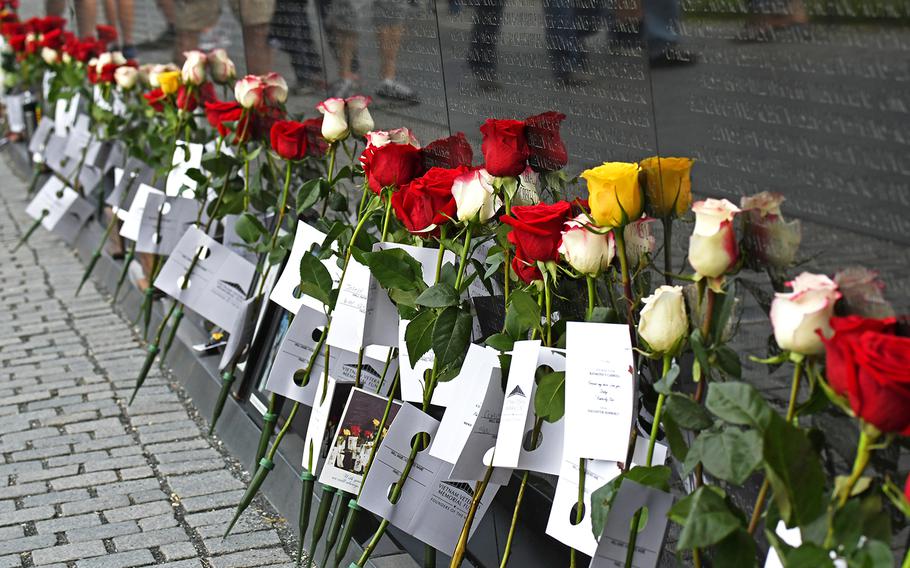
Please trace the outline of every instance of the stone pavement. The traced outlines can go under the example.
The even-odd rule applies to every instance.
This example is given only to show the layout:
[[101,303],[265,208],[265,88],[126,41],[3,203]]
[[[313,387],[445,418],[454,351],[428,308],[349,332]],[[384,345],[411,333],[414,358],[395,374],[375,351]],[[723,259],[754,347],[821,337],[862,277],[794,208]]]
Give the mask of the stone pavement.
[[232,568],[293,565],[290,554],[297,548],[286,521],[260,503],[249,509],[227,540],[220,539],[249,477],[204,430],[201,419],[166,374],[154,369],[133,406],[125,406],[145,353],[132,326],[89,281],[76,300],[73,294],[84,268],[69,246],[41,228],[15,253],[11,250],[32,221],[25,214],[25,185],[0,156],[0,486],[0,567],[119,568],[159,565],[171,568]]

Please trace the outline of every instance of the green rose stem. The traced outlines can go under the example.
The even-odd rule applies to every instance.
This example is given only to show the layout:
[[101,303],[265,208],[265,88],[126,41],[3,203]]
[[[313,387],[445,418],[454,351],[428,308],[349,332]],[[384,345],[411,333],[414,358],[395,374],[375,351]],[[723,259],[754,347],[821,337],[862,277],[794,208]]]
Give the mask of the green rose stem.
[[299,567],[302,561],[304,539],[308,528],[314,485],[316,477],[305,468],[300,474],[300,478],[302,482],[302,488],[301,501],[298,520],[299,537],[297,551],[296,563]]
[[328,157],[327,178],[330,188],[324,200],[321,212],[321,217],[325,218],[327,211],[332,188],[331,188],[333,180],[337,146],[337,142],[334,142],[329,145],[327,152]]
[[880,432],[861,422],[860,434],[857,447],[857,451],[851,473],[845,482],[834,495],[837,500],[836,505],[829,513],[827,534],[824,544],[825,549],[831,549],[834,544],[834,529],[833,522],[834,514],[846,504],[853,491],[854,487],[861,477],[869,463],[873,446],[880,435]]
[[[651,429],[650,434],[645,466],[651,468],[653,461],[653,456],[660,424],[661,415],[666,395],[661,393],[658,397]],[[642,509],[638,509],[633,517],[631,525],[625,562],[625,568],[631,568],[634,556],[638,532],[642,527],[640,526],[642,514]],[[667,376],[671,368],[672,358],[670,354],[663,354],[663,363],[662,378]]]
[[623,294],[626,305],[626,320],[633,338],[633,345],[634,347],[635,330],[634,313],[633,315],[634,299],[631,282],[630,271],[625,246],[624,234],[622,226],[612,229],[616,246],[616,251],[619,258],[621,271],[621,278],[623,289]]
[[593,315],[597,303],[596,286],[596,282],[594,276],[586,275],[587,292],[588,304],[586,314],[586,319],[590,321]]
[[393,191],[391,187],[386,187],[381,193],[385,198],[385,209],[380,242],[385,242],[388,233],[388,229],[391,216],[392,204],[391,198]]
[[[505,547],[500,565],[500,568],[506,568],[511,555],[512,544],[517,527],[517,523],[523,498],[528,482],[530,472],[526,470],[523,474],[515,504]],[[539,416],[535,421],[534,427],[531,434],[530,445],[533,449],[537,444],[543,421]]]
[[[117,215],[114,213],[101,239],[93,253],[74,295],[77,297],[81,289],[92,273],[102,253],[103,247],[109,238],[117,221]],[[131,189],[132,186],[135,181],[136,177],[131,177],[126,188],[121,196],[120,205],[122,205],[125,197]],[[103,192],[99,192],[99,217],[103,209]]]
[[666,285],[672,285],[673,281],[672,270],[672,260],[671,256],[672,242],[672,231],[673,221],[672,217],[668,216],[662,218],[664,247],[664,276]]
[[[788,405],[786,416],[786,421],[791,422],[795,419],[796,407],[796,400],[798,395],[805,358],[799,355],[794,362],[794,368]],[[748,527],[748,532],[751,536],[756,530],[762,515],[765,501],[767,497],[770,487],[770,483],[767,477],[765,477],[757,497],[750,520]]]
[[23,235],[12,250],[12,253],[16,251],[24,244],[25,244],[30,237],[41,224],[45,217],[49,214],[49,210],[43,209],[39,217],[32,224],[29,228]]
[[135,256],[135,243],[132,243],[129,247],[124,257],[122,266],[114,292],[112,297],[112,301],[116,301],[122,286],[126,279],[130,265]]
[[[390,502],[394,504],[398,501],[413,465],[424,441],[415,438],[407,460],[398,481],[393,485],[389,498]],[[389,523],[388,519],[383,519],[358,560],[352,563],[348,568],[362,568],[369,559],[388,527]],[[463,281],[468,253],[472,238],[472,226],[468,224],[465,231],[465,235],[455,282],[455,291],[459,290]],[[424,413],[429,408],[436,385],[436,376],[437,368],[434,356],[434,363],[429,381],[426,386],[422,407]],[[435,550],[430,554],[430,547],[426,547],[424,566],[435,565]]]
[[148,332],[151,315],[151,309],[153,301],[154,289],[153,283],[156,278],[161,266],[161,260],[159,256],[153,255],[152,268],[148,281],[148,285],[144,292],[143,301],[136,319],[133,324],[137,326],[141,320],[143,323],[143,340],[148,340]]
[[31,196],[35,191],[37,189],[37,185],[43,171],[42,162],[38,162],[38,166],[33,174],[29,185],[27,189],[27,196]]
[[325,549],[323,559],[321,566],[328,566],[329,558],[341,531],[342,526],[346,516],[343,512],[355,496],[344,491],[338,491],[338,500],[332,523],[325,542]]

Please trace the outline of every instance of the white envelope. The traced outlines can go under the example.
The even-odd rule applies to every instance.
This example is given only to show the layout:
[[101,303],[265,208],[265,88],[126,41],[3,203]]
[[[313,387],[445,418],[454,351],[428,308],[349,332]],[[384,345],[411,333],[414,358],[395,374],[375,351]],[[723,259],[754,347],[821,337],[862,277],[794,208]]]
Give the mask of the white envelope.
[[[247,300],[248,292],[255,275],[255,266],[229,250],[206,235],[199,228],[191,227],[186,232],[168,258],[155,281],[155,287],[172,297],[214,324],[225,329],[230,329]],[[200,247],[203,252],[193,269],[186,288],[180,287],[187,270]]]
[[[313,245],[321,244],[326,238],[325,234],[302,221],[298,221],[294,240],[288,260],[270,295],[270,299],[295,315],[302,304],[316,310],[325,310],[322,302],[299,292],[300,276],[300,263],[303,255],[311,250]],[[328,269],[336,285],[342,269],[338,268],[334,258],[329,258],[321,262]]]
[[[424,433],[433,439],[438,428],[437,421],[409,404],[404,404],[379,449],[366,480],[358,503],[366,509],[389,520],[392,524],[425,543],[448,555],[453,553],[474,495],[474,483],[458,482],[445,479],[450,468],[446,462],[430,455],[426,449],[419,452],[401,492],[399,500],[394,504],[389,501],[390,489],[399,479],[411,450],[413,438]],[[480,501],[470,534],[475,531],[500,486],[489,484]]]
[[120,236],[131,241],[137,241],[139,237],[139,232],[147,200],[150,194],[162,194],[161,191],[145,184],[140,184],[128,211],[123,209],[118,210],[118,216],[123,222],[120,229]]
[[[569,322],[567,326],[567,352],[565,404],[572,412],[566,414],[565,424],[566,441],[564,455],[567,459],[587,458],[623,462],[626,458],[634,412],[636,387],[632,346],[628,327],[624,324]],[[591,433],[610,433],[599,438],[598,444],[590,444]]]

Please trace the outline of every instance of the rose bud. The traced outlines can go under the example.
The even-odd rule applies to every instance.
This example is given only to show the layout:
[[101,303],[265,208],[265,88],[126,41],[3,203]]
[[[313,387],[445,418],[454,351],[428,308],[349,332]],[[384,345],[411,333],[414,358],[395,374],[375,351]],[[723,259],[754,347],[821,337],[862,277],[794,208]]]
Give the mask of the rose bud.
[[484,169],[474,169],[466,172],[457,177],[453,183],[452,192],[456,202],[456,218],[459,222],[466,223],[474,222],[485,223],[491,219],[502,203],[496,195],[491,183],[493,177]]
[[114,73],[114,80],[119,87],[124,90],[130,90],[136,85],[139,76],[139,72],[135,67],[129,66],[121,66],[116,69]]
[[260,78],[254,75],[248,75],[236,82],[234,89],[235,99],[242,107],[248,109],[260,106],[263,101],[263,94],[264,86]]
[[454,135],[430,143],[421,150],[424,168],[428,170],[433,167],[455,168],[461,166],[472,167],[473,151],[463,132],[459,132]]
[[305,127],[303,123],[292,121],[283,120],[275,122],[272,126],[270,134],[270,139],[273,150],[285,160],[294,161],[303,159],[306,155],[307,139]]
[[633,267],[639,264],[644,256],[653,254],[656,246],[656,240],[652,231],[652,218],[644,217],[628,224],[623,229],[623,233],[625,244],[625,251],[628,260]]
[[828,382],[835,392],[846,397],[855,415],[885,433],[897,433],[904,436],[910,435],[910,338],[896,335],[897,327],[895,318],[877,319],[867,319],[856,316],[834,317],[830,322],[834,337],[824,340],[826,351],[826,372]]
[[153,70],[155,66],[154,64],[143,64],[138,67],[139,75],[139,79],[143,84],[151,86],[151,75]]
[[525,120],[525,132],[530,154],[527,162],[536,172],[548,172],[562,169],[568,161],[568,157],[565,145],[560,136],[560,123],[567,117],[562,113],[550,111],[530,117]]
[[601,233],[602,229],[591,224],[586,215],[579,215],[575,219],[565,222],[558,251],[565,259],[566,263],[582,275],[595,277],[602,273],[611,263],[614,253],[614,241],[612,233],[608,231]]
[[376,149],[371,158],[367,178],[370,189],[378,194],[385,188],[397,189],[401,187],[420,175],[422,167],[419,150],[408,144],[389,144]]
[[374,121],[367,106],[373,101],[369,96],[357,95],[345,99],[345,104],[348,114],[349,122],[352,132],[358,136],[364,136],[374,128]]
[[220,84],[225,84],[232,80],[236,77],[236,68],[234,63],[229,57],[226,51],[220,47],[209,52],[206,59],[211,76],[213,81]]
[[746,254],[746,260],[754,270],[763,270],[768,266],[780,269],[788,268],[794,264],[801,239],[801,227],[798,219],[788,222],[784,220],[780,207],[785,197],[780,193],[762,192],[753,196],[742,197],[740,204],[745,216],[743,243]]
[[571,211],[570,202],[560,201],[553,204],[540,203],[532,206],[517,206],[511,208],[511,214],[501,216],[500,221],[510,226],[511,230],[508,234],[508,239],[521,253],[522,258],[531,262],[546,262],[558,260],[563,226],[568,219]]
[[270,72],[262,78],[264,86],[264,97],[267,103],[274,105],[286,103],[288,95],[288,86],[286,80],[279,74],[275,72]]
[[206,78],[206,54],[198,50],[184,52],[185,61],[182,68],[181,75],[182,82],[187,85],[193,85],[197,86],[202,84]]
[[323,114],[322,131],[322,135],[325,140],[332,143],[345,139],[348,135],[349,131],[345,110],[345,100],[336,97],[327,99],[322,102],[317,106],[317,110]]
[[657,218],[680,217],[687,212],[692,203],[691,186],[691,169],[694,161],[690,158],[670,157],[651,157],[641,161],[640,165],[646,176],[646,184],[647,204],[650,215]]
[[679,345],[681,341],[688,333],[688,319],[686,311],[683,290],[682,286],[675,286],[661,285],[651,296],[642,299],[644,306],[641,312],[638,327],[638,334],[647,344],[654,353],[667,354],[672,354]]
[[59,56],[58,52],[54,49],[49,47],[43,47],[41,51],[41,57],[44,62],[48,65],[53,65],[59,61]]
[[157,81],[162,91],[165,95],[176,94],[180,86],[180,81],[179,83],[181,72],[179,71],[165,71],[167,72],[158,73],[156,76]]
[[641,217],[643,209],[642,193],[639,183],[639,165],[634,163],[612,162],[585,171],[580,175],[587,183],[591,213],[598,225],[606,227],[620,227]]
[[485,169],[492,175],[498,177],[515,177],[519,175],[525,170],[530,152],[525,135],[525,125],[523,121],[503,119],[487,119],[480,129],[482,136],[481,150],[485,161]]
[[896,314],[894,309],[883,295],[885,285],[878,277],[878,272],[857,266],[844,269],[835,274],[834,280],[838,286],[838,290],[842,293],[842,299],[838,305],[838,315],[857,315],[869,318],[879,318],[894,317]]
[[436,228],[447,223],[455,217],[457,206],[452,191],[453,184],[456,178],[469,171],[464,165],[454,169],[432,168],[422,176],[413,180],[392,194],[392,206],[397,217],[410,233],[426,237],[433,233],[438,234]]
[[692,208],[696,215],[695,227],[689,243],[689,262],[699,275],[711,278],[717,278],[723,275],[736,264],[739,254],[733,223],[733,219],[741,210],[727,200],[709,199],[695,203]]
[[794,290],[790,293],[777,293],[771,305],[770,317],[776,341],[782,349],[805,355],[814,355],[825,351],[819,331],[827,337],[831,335],[829,320],[833,316],[835,303],[841,296],[836,283],[826,276],[804,272],[788,284]]

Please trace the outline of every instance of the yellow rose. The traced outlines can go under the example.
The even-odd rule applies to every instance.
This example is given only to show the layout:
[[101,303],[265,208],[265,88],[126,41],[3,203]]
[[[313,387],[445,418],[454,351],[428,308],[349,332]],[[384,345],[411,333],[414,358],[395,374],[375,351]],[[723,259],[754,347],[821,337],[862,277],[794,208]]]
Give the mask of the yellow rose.
[[647,177],[647,184],[646,188],[649,210],[654,217],[682,216],[691,207],[691,169],[694,161],[690,158],[668,157],[651,157],[642,160],[640,164]]
[[640,168],[637,163],[610,162],[585,171],[580,176],[587,181],[591,213],[598,225],[606,227],[618,227],[638,219],[642,215],[643,201],[638,177]]
[[181,75],[181,71],[165,71],[167,72],[162,72],[157,75],[157,81],[164,94],[168,95],[175,94],[178,90],[179,86],[179,82]]

